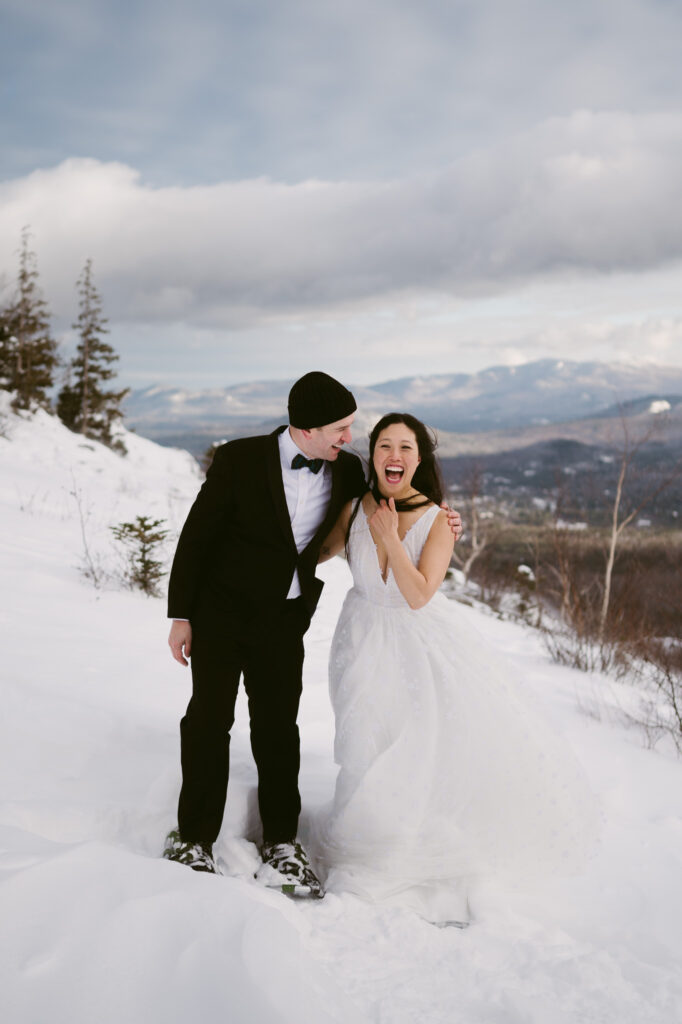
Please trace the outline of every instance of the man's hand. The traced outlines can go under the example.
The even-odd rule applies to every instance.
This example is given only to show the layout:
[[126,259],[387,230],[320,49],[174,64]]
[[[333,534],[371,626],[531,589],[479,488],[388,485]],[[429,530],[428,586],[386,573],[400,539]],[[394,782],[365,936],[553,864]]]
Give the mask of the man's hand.
[[188,665],[186,658],[189,658],[191,654],[192,634],[191,626],[188,621],[181,621],[175,620],[172,625],[169,636],[168,642],[174,659],[184,666]]
[[449,507],[446,502],[442,502],[440,507],[447,512],[448,524],[454,536],[455,542],[457,542],[460,538],[463,530],[461,518],[460,514],[455,510]]

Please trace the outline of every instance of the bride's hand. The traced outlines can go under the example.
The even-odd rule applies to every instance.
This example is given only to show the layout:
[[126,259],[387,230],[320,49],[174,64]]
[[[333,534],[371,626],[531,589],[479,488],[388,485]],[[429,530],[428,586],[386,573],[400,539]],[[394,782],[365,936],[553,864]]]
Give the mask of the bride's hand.
[[370,525],[375,535],[379,539],[385,542],[394,537],[398,537],[398,527],[399,519],[398,514],[395,508],[395,502],[392,497],[388,499],[388,504],[383,498],[380,502],[376,510],[370,518]]

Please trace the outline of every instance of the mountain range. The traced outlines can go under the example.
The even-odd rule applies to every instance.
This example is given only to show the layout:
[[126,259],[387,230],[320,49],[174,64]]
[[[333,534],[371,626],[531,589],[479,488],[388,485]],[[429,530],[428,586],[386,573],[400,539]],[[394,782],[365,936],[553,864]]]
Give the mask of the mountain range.
[[[640,416],[669,408],[672,420],[679,420],[682,407],[682,368],[649,365],[638,367],[626,364],[545,359],[513,367],[496,366],[471,374],[446,374],[411,376],[361,387],[347,382],[359,403],[354,432],[360,449],[371,426],[382,413],[394,410],[411,412],[439,431],[442,455],[499,451],[565,436],[584,443],[605,443],[613,428],[605,421],[621,415]],[[132,391],[125,404],[126,425],[163,444],[187,448],[198,456],[215,440],[269,431],[286,420],[286,400],[293,380],[247,382],[222,388],[192,390],[154,386]]]

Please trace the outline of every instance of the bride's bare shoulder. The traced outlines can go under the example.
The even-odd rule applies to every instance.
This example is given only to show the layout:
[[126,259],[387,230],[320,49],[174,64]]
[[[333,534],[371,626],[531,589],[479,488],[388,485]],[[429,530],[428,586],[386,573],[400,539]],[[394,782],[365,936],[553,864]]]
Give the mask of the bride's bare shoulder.
[[430,511],[436,504],[428,498],[428,497],[420,492],[417,492],[411,500],[413,500],[415,504],[414,517],[418,518]]

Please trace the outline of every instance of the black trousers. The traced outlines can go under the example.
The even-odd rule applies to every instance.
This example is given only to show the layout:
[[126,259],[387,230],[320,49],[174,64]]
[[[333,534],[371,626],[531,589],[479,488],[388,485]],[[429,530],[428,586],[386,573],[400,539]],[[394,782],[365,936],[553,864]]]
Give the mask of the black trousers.
[[214,843],[221,828],[228,786],[230,736],[240,678],[243,674],[249,709],[251,746],[258,773],[258,796],[264,841],[279,842],[295,838],[301,805],[298,784],[300,761],[299,731],[296,722],[302,685],[303,639],[310,618],[301,598],[222,614],[212,610],[201,612],[192,622],[192,643],[191,658],[193,693],[180,727],[183,782],[179,799],[178,822],[182,839]]

